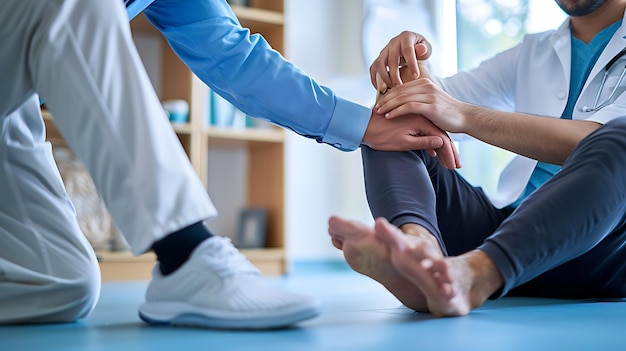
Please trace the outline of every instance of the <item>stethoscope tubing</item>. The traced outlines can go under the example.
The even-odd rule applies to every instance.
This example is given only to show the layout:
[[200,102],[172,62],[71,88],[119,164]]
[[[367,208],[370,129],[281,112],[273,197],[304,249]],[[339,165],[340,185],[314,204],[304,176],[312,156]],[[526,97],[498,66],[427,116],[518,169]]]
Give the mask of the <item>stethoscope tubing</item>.
[[581,109],[585,112],[593,112],[598,111],[603,108],[609,105],[611,100],[614,96],[623,80],[626,75],[626,64],[622,71],[615,86],[611,91],[609,95],[602,103],[598,104],[601,94],[603,90],[611,68],[620,58],[626,54],[626,48],[623,48],[620,52],[611,59],[604,68],[604,74],[597,93],[595,97],[593,107],[591,108],[585,106]]

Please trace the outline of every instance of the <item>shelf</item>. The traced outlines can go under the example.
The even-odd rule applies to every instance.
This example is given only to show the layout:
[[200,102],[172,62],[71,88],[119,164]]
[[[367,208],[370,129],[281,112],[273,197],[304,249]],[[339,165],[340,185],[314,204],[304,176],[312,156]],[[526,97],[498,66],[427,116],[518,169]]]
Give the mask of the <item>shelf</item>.
[[42,109],[42,116],[45,121],[52,121],[53,119],[52,115],[48,110],[44,109]]
[[119,252],[105,251],[96,251],[96,255],[100,266],[102,281],[146,280],[151,279],[151,272],[156,260],[156,256],[152,253],[148,253],[138,256],[134,256],[131,252],[123,251]]
[[[131,252],[125,251],[116,252],[114,251],[95,251],[97,256],[101,271],[102,281],[148,280],[151,279],[151,272],[156,261],[156,256],[151,252],[138,256],[134,256]],[[269,276],[281,275],[285,272],[286,260],[284,250],[280,248],[266,248],[262,249],[250,249],[240,250],[264,275]]]
[[284,274],[287,266],[286,257],[284,249],[280,248],[265,248],[261,249],[241,249],[240,252],[244,254],[256,267],[260,269],[263,274],[267,276],[275,276]]
[[205,130],[205,134],[209,139],[209,143],[212,145],[228,146],[245,145],[249,143],[284,143],[284,131],[278,128],[266,129],[256,129],[252,128],[242,129],[224,128],[210,127]]
[[[249,7],[235,6],[231,7],[244,27],[248,27],[256,25],[261,25],[265,26],[269,25],[280,26],[284,26],[284,15],[280,12],[263,9]],[[160,35],[160,33],[147,19],[144,14],[141,14],[131,21],[131,27],[133,32],[147,34],[156,34]]]
[[188,123],[183,124],[179,123],[173,123],[171,124],[174,130],[177,134],[189,135],[192,133],[192,129],[191,125],[187,124]]
[[256,8],[239,6],[232,6],[233,11],[241,22],[251,21],[266,24],[280,25],[284,25],[284,14],[276,11],[274,11]]

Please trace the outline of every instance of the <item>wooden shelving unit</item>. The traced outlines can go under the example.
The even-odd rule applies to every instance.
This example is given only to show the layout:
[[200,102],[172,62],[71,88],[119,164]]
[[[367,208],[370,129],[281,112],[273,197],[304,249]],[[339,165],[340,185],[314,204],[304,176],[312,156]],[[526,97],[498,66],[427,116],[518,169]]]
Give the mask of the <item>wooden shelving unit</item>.
[[[105,251],[96,251],[96,255],[98,259],[101,271],[101,276],[103,281],[147,280],[151,278],[151,272],[157,257],[152,253],[147,253],[137,257],[126,251],[119,252]],[[284,250],[280,248],[268,248],[264,249],[245,249],[240,251],[263,272],[269,275],[275,275],[283,273],[286,263],[286,259]]]
[[[161,51],[160,86],[156,90],[160,92],[160,100],[181,99],[185,100],[190,104],[189,123],[172,125],[194,168],[206,186],[212,181],[207,177],[209,167],[220,167],[208,164],[208,151],[213,148],[244,148],[247,154],[246,207],[263,207],[268,213],[266,247],[252,250],[241,250],[249,259],[267,275],[284,274],[287,266],[284,243],[284,131],[278,128],[264,129],[226,129],[207,126],[206,119],[208,115],[208,88],[180,60],[174,53],[161,35],[147,20],[144,15],[138,15],[131,23],[131,30],[142,35],[154,36],[162,40]],[[277,51],[283,52],[284,27],[283,0],[250,0],[248,7],[232,6],[243,27],[249,28],[252,33],[261,33]],[[133,257],[130,253],[108,252],[98,252],[102,272],[103,280],[148,279],[155,259],[154,255],[150,253],[139,257]],[[49,138],[58,138],[52,122],[48,117]]]

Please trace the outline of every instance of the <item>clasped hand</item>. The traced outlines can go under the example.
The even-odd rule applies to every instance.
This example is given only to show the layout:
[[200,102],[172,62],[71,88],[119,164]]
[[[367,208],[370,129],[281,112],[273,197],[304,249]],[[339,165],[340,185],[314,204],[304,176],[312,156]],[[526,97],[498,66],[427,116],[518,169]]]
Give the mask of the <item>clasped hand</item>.
[[449,95],[433,82],[429,79],[424,78],[420,78],[406,83],[392,89],[379,100],[374,109],[377,114],[383,115],[386,119],[391,119],[410,114],[417,114],[423,116],[443,130],[455,133],[460,133],[464,131],[463,127],[464,123],[463,104]]
[[423,116],[417,115],[405,115],[389,119],[379,114],[373,113],[364,140],[364,144],[378,150],[387,151],[427,150],[431,156],[437,157],[442,166],[452,170],[460,167],[460,160],[454,144],[445,131],[443,131]]
[[[442,166],[449,169],[461,168],[457,150],[445,131],[455,131],[458,127],[460,114],[455,113],[458,102],[445,93],[429,79],[420,77],[429,77],[427,70],[418,63],[418,58],[423,61],[430,56],[430,44],[420,35],[410,32],[404,32],[391,40],[371,66],[370,70],[373,86],[380,91],[386,89],[386,93],[379,98],[374,108],[363,143],[379,150],[408,150],[425,149],[433,157],[437,156]],[[381,83],[385,88],[381,89]]]

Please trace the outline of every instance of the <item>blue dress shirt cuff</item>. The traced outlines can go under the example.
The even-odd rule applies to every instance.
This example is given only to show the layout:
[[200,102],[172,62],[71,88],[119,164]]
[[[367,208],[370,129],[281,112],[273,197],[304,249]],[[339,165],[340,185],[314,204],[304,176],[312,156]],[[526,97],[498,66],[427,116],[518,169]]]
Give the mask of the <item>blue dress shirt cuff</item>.
[[336,96],[336,104],[334,112],[322,141],[343,151],[351,151],[357,149],[361,143],[370,120],[371,110],[364,106],[346,100]]

